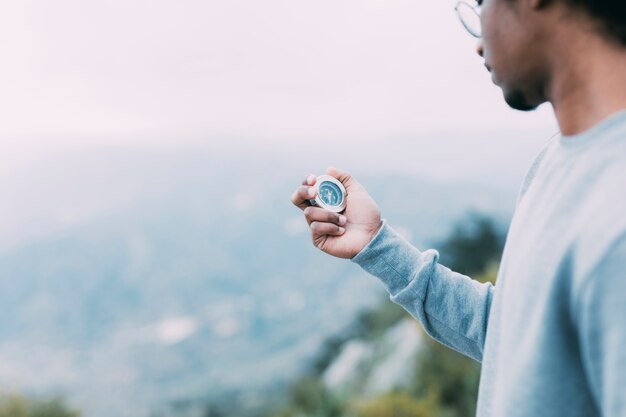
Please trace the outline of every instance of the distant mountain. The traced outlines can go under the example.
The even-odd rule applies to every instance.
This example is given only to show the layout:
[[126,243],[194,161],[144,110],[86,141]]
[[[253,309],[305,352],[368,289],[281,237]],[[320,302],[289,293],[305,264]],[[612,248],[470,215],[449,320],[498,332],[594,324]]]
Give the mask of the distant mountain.
[[[94,209],[84,215],[15,244],[0,253],[0,304],[5,312],[0,318],[0,388],[37,393],[62,392],[88,416],[140,417],[185,398],[213,398],[227,392],[278,385],[292,379],[318,350],[322,342],[350,322],[357,311],[376,302],[382,294],[382,287],[349,262],[330,258],[311,246],[304,219],[288,200],[302,173],[258,160],[241,165],[234,157],[193,151],[134,153],[115,152],[74,156],[50,164],[66,166],[66,174],[33,180],[33,188],[51,192],[51,208],[77,213],[92,200]],[[516,194],[469,184],[445,184],[397,175],[361,175],[360,179],[377,199],[387,219],[418,246],[430,245],[448,233],[453,222],[471,210],[491,213],[506,224]],[[118,195],[115,206],[106,205],[107,195]],[[53,195],[56,188],[65,198]]]

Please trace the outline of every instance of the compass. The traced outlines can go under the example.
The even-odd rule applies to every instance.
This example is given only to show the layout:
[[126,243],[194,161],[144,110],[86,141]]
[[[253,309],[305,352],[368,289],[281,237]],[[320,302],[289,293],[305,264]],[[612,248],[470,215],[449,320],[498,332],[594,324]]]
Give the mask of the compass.
[[310,200],[310,204],[338,213],[342,212],[346,207],[346,190],[342,183],[335,178],[328,175],[322,175],[317,177],[317,181],[314,186],[317,192],[316,198]]

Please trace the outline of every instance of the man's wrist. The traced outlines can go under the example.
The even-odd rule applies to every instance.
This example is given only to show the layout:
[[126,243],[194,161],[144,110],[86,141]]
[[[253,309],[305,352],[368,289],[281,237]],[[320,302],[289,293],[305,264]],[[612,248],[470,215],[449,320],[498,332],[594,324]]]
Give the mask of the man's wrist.
[[368,242],[368,244],[371,243],[378,234],[380,231],[383,225],[383,221],[384,220],[380,219],[378,225],[374,228],[372,234],[371,232],[370,238]]
[[381,232],[382,229],[386,222],[382,217],[379,221],[378,225],[373,227],[371,232],[369,234],[369,238],[367,242],[351,259],[354,260],[357,256],[365,251],[368,247],[372,245],[372,243]]

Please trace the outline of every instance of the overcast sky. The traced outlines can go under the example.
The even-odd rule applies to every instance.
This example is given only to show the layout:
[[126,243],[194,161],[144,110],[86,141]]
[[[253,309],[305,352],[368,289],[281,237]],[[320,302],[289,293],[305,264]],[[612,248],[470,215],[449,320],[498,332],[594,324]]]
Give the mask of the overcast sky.
[[[36,218],[54,215],[50,201],[33,190],[57,190],[44,180],[55,177],[63,185],[67,178],[95,177],[79,160],[73,169],[54,162],[56,154],[107,145],[119,147],[179,147],[188,145],[231,146],[255,158],[258,150],[277,149],[299,146],[316,155],[303,163],[303,172],[316,172],[327,163],[367,172],[370,168],[390,167],[400,172],[442,179],[493,178],[510,185],[518,181],[542,142],[557,130],[549,106],[529,114],[509,110],[475,51],[476,41],[463,30],[454,12],[454,1],[384,0],[23,0],[3,2],[0,18],[0,175],[4,198],[1,210],[0,232],[6,236],[21,223],[37,225]],[[58,193],[64,204],[74,204],[71,196],[83,198],[85,207],[100,207],[85,189],[75,186],[74,194]],[[320,142],[332,146],[329,159],[315,144]],[[99,199],[115,201],[108,193]],[[120,184],[132,183],[132,178],[120,180]]]
[[39,140],[67,142],[166,141],[179,138],[231,136],[278,141],[310,137],[331,140],[448,130],[534,129],[554,126],[549,107],[531,115],[509,111],[475,52],[475,41],[459,25],[453,9],[454,1],[382,0],[109,0],[23,0],[4,3],[0,17],[0,116],[0,134],[6,147],[9,140],[15,147]]

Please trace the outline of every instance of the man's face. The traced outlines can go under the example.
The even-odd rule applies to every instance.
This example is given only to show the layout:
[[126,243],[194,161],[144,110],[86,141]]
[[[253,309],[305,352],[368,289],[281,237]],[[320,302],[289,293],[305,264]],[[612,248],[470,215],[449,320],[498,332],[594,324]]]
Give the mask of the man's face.
[[491,73],[493,82],[501,88],[506,102],[514,109],[527,111],[532,110],[546,101],[544,90],[547,79],[545,65],[544,52],[542,48],[540,25],[536,18],[536,12],[529,7],[527,0],[485,0],[481,3],[481,23],[483,36],[478,46],[478,52],[485,60],[485,65]]

